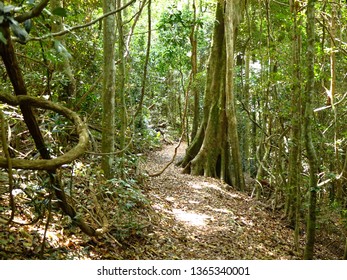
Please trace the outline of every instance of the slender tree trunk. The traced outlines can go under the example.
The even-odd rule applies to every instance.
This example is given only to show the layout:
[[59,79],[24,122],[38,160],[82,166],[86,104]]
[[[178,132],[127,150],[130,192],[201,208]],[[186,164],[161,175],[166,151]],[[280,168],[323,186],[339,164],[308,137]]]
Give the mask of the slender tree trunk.
[[[116,20],[118,33],[118,63],[116,69],[116,74],[117,78],[116,85],[116,102],[118,110],[117,117],[120,121],[120,130],[118,142],[119,142],[119,147],[121,151],[119,155],[120,159],[119,172],[123,177],[123,163],[124,151],[126,139],[127,117],[126,111],[125,88],[126,72],[125,49],[125,45],[123,23],[123,19],[122,12],[118,12],[116,16]],[[122,0],[116,0],[117,9],[122,6]]]
[[199,124],[200,112],[199,103],[200,97],[199,90],[197,86],[197,80],[196,82],[197,72],[197,34],[198,28],[196,24],[197,10],[196,5],[196,1],[194,0],[192,5],[193,9],[193,16],[194,14],[193,22],[191,28],[190,40],[192,51],[191,57],[192,77],[192,94],[194,98],[193,117],[191,136],[191,139],[194,139],[197,133],[198,128]]
[[301,84],[300,69],[300,35],[298,31],[298,23],[297,14],[298,12],[296,7],[293,2],[290,7],[291,9],[293,23],[292,32],[293,36],[292,45],[293,67],[292,78],[293,83],[292,86],[291,109],[291,137],[289,149],[289,163],[288,186],[287,200],[288,218],[290,222],[295,225],[294,243],[297,251],[299,250],[299,221],[300,199],[299,174],[300,174],[301,132],[301,128],[302,118],[301,114],[302,110],[301,105],[301,89],[300,82]]
[[[62,96],[59,96],[59,100],[67,102],[71,100],[75,100],[76,96],[76,82],[69,59],[67,56],[62,55],[57,63],[57,69],[66,75],[67,83],[64,87],[65,91]],[[52,33],[60,32],[64,30],[63,21],[62,17],[58,16],[54,16],[54,19],[52,25]],[[63,8],[63,0],[51,0],[50,3],[52,12],[53,11],[58,8]],[[63,36],[54,38],[64,45],[65,45],[65,41]]]
[[[0,25],[0,31],[7,43],[0,42],[0,55],[4,63],[8,75],[12,83],[15,95],[27,95],[27,88],[18,62],[12,42],[8,25],[4,24]],[[84,222],[83,218],[77,214],[74,208],[69,204],[63,187],[59,179],[56,175],[56,170],[48,171],[59,205],[65,214],[69,215],[80,228],[85,233],[91,236],[96,235],[96,231]],[[44,140],[37,121],[30,105],[26,104],[22,104],[20,107],[24,120],[40,154],[43,159],[52,159],[49,152],[45,145]]]
[[141,128],[144,120],[143,113],[143,104],[146,91],[146,87],[148,68],[149,64],[151,47],[152,33],[151,29],[152,27],[152,23],[151,8],[152,0],[149,0],[148,3],[147,15],[148,33],[147,41],[146,54],[144,66],[143,71],[143,75],[141,83],[141,96],[138,109],[134,117],[135,120],[139,115],[138,120],[138,121],[141,125],[140,124]]
[[[341,168],[341,162],[339,149],[338,136],[338,116],[336,106],[334,105],[335,101],[336,85],[336,53],[335,49],[336,49],[334,40],[336,37],[336,28],[337,6],[336,8],[337,3],[331,3],[332,8],[331,23],[331,38],[330,45],[331,49],[330,58],[330,74],[331,72],[330,81],[330,86],[328,100],[332,106],[334,117],[334,145],[335,157],[332,162],[336,173],[340,172]],[[342,203],[343,199],[343,195],[342,180],[337,180],[333,182],[334,194],[336,189],[336,200]]]
[[306,147],[310,170],[309,171],[309,206],[307,222],[307,233],[305,250],[304,255],[304,259],[313,259],[314,248],[316,227],[316,214],[317,192],[317,185],[318,163],[317,157],[312,137],[312,115],[313,111],[312,100],[315,90],[314,72],[315,58],[315,0],[308,0],[307,7],[307,75],[306,94],[304,98],[304,106],[305,110],[304,121],[304,134]]
[[[102,158],[102,168],[107,179],[113,177],[114,154],[115,148],[115,50],[115,15],[107,16],[103,21],[103,51],[104,55],[103,68],[104,77],[103,86],[103,94],[102,98],[103,102],[102,129],[103,129],[102,136],[102,152],[105,153]],[[116,9],[115,1],[109,0],[103,0],[103,12],[106,13]]]
[[[248,175],[249,176],[251,175],[250,162],[250,158],[251,136],[251,125],[250,121],[247,117],[244,121],[245,129],[243,137],[242,136],[243,142],[243,154],[245,162],[245,171]],[[245,53],[245,83],[244,87],[243,100],[245,108],[245,109],[249,114],[250,110],[250,52],[249,47],[247,47]]]

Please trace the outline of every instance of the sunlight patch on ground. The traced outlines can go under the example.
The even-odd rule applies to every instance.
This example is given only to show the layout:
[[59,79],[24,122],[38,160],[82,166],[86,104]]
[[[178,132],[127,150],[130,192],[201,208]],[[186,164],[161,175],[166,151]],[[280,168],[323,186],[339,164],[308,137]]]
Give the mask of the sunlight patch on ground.
[[193,182],[189,182],[189,186],[195,189],[199,189],[210,188],[218,190],[223,190],[220,187],[215,184],[214,184],[207,182],[198,182],[200,183]]
[[201,201],[192,200],[187,201],[191,204],[199,204],[200,202]]
[[173,197],[168,196],[164,199],[170,202],[174,202],[175,200],[175,198]]
[[198,182],[200,183],[193,182],[189,182],[188,185],[192,188],[197,190],[206,189],[213,189],[219,191],[224,194],[232,198],[240,198],[240,196],[236,193],[232,193],[224,190],[220,185],[212,183],[206,182]]
[[200,184],[194,183],[189,182],[188,185],[193,188],[196,189],[202,189],[203,188]]
[[210,209],[213,211],[221,213],[229,214],[229,213],[233,214],[233,212],[227,209],[223,208],[213,208],[209,206],[206,207]]
[[253,227],[254,225],[253,221],[248,219],[244,217],[240,217],[241,222],[247,226],[249,227]]
[[176,218],[177,219],[186,223],[189,225],[194,226],[205,226],[208,220],[209,220],[213,217],[204,214],[200,214],[192,212],[187,212],[180,209],[173,209],[172,211]]

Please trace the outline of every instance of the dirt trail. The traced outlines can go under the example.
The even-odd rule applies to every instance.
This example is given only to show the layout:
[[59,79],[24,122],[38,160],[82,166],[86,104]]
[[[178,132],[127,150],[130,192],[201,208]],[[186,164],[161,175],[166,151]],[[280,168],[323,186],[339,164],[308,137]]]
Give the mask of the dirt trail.
[[[270,212],[261,208],[259,204],[245,194],[232,190],[227,190],[227,186],[223,185],[219,180],[182,174],[181,169],[172,164],[161,176],[150,178],[148,184],[148,195],[155,210],[160,218],[154,222],[153,235],[153,243],[148,245],[144,258],[159,259],[298,259],[293,250],[293,231],[285,226],[285,224]],[[150,174],[158,171],[170,161],[174,153],[175,145],[170,145],[161,150],[150,155],[145,168]],[[183,157],[185,149],[184,145],[178,149],[177,160]]]

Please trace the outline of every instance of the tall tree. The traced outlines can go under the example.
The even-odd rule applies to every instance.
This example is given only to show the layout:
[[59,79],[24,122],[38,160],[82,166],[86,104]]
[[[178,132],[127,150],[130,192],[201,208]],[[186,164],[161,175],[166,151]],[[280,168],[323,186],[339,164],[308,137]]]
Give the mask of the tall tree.
[[235,1],[226,1],[225,22],[226,59],[226,112],[228,127],[228,140],[232,154],[232,161],[234,168],[234,175],[235,179],[234,184],[243,190],[245,185],[244,181],[240,148],[237,125],[237,121],[235,105],[234,86],[234,48],[236,40],[236,34],[237,27],[241,21],[242,11],[244,3],[240,0]]
[[[210,54],[205,91],[204,110],[203,120],[198,132],[191,145],[187,150],[185,158],[182,163],[185,171],[195,175],[202,175],[210,177],[217,177],[230,184],[234,185],[240,189],[244,189],[244,183],[237,130],[237,124],[234,101],[233,88],[233,57],[236,32],[237,25],[240,21],[240,15],[242,11],[243,1],[238,1],[229,6],[228,2],[222,1],[218,1],[216,9],[216,13],[213,37],[213,41]],[[227,10],[228,18],[225,22],[225,4],[227,4]],[[225,32],[232,32],[231,37],[225,37]],[[228,41],[226,47],[226,38]]]
[[298,6],[292,1],[290,6],[293,24],[292,27],[292,62],[293,60],[292,81],[293,81],[291,95],[291,130],[289,152],[289,162],[288,185],[286,207],[287,213],[290,223],[295,223],[295,234],[294,238],[295,242],[295,246],[298,251],[299,248],[299,226],[300,228],[299,220],[300,194],[299,179],[301,160],[300,162],[301,146],[301,128],[302,118],[301,114],[302,110],[301,105],[301,85],[300,60],[301,38],[298,28],[298,12],[299,14]]
[[[117,38],[118,48],[117,62],[116,73],[117,77],[116,86],[116,94],[117,116],[120,120],[119,125],[120,129],[118,143],[119,141],[119,147],[121,151],[119,155],[120,159],[119,173],[123,176],[123,151],[125,147],[125,143],[127,122],[126,110],[125,87],[126,74],[125,43],[124,36],[123,19],[122,10],[116,16],[116,23],[118,34]],[[119,9],[122,5],[122,0],[116,0],[116,8]]]
[[191,47],[191,55],[192,79],[193,83],[192,90],[192,94],[194,98],[193,117],[191,136],[193,140],[197,132],[199,124],[200,112],[200,97],[199,90],[197,86],[197,81],[198,65],[197,54],[198,48],[197,50],[198,45],[197,38],[198,29],[197,20],[197,11],[196,2],[197,1],[193,0],[192,6],[193,12],[193,20],[191,24],[191,31],[189,39],[190,39]]
[[313,111],[312,100],[315,90],[315,71],[314,73],[315,65],[315,0],[308,0],[307,7],[307,65],[306,76],[307,74],[306,92],[303,99],[304,113],[304,133],[306,150],[310,168],[309,173],[309,206],[307,222],[307,233],[305,250],[304,255],[304,259],[313,259],[316,227],[316,219],[317,187],[318,161],[312,135],[312,118]]
[[[58,71],[65,74],[64,85],[65,90],[61,96],[59,96],[59,100],[63,101],[67,101],[72,98],[76,98],[76,82],[71,65],[69,59],[70,58],[67,52],[60,52],[61,54],[58,61],[57,60],[56,66]],[[60,16],[58,11],[64,11],[63,6],[63,0],[50,0],[50,4],[53,15],[55,14],[52,25],[52,32],[55,33],[60,32],[64,30],[63,19],[62,15],[64,15],[63,12]],[[55,43],[56,47],[64,47],[65,43],[64,36],[60,36],[55,38]]]
[[[111,15],[103,19],[103,52],[104,56],[103,67],[104,78],[103,83],[103,92],[102,99],[103,103],[102,126],[102,152],[104,153],[102,159],[102,168],[106,177],[112,179],[113,173],[115,142],[115,71],[115,31],[116,15]],[[116,5],[115,1],[109,0],[103,0],[103,10],[104,14],[116,10]]]

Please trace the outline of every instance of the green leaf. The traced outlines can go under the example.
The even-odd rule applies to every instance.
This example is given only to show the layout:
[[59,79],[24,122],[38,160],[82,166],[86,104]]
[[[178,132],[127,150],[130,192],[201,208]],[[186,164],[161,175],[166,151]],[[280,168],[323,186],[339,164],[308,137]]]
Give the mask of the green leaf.
[[67,12],[66,9],[59,7],[55,9],[52,11],[53,14],[58,16],[65,17],[67,16]]
[[7,43],[7,41],[2,32],[0,30],[0,41],[6,45]]
[[4,16],[2,14],[0,17],[0,24],[2,24],[4,20]]

